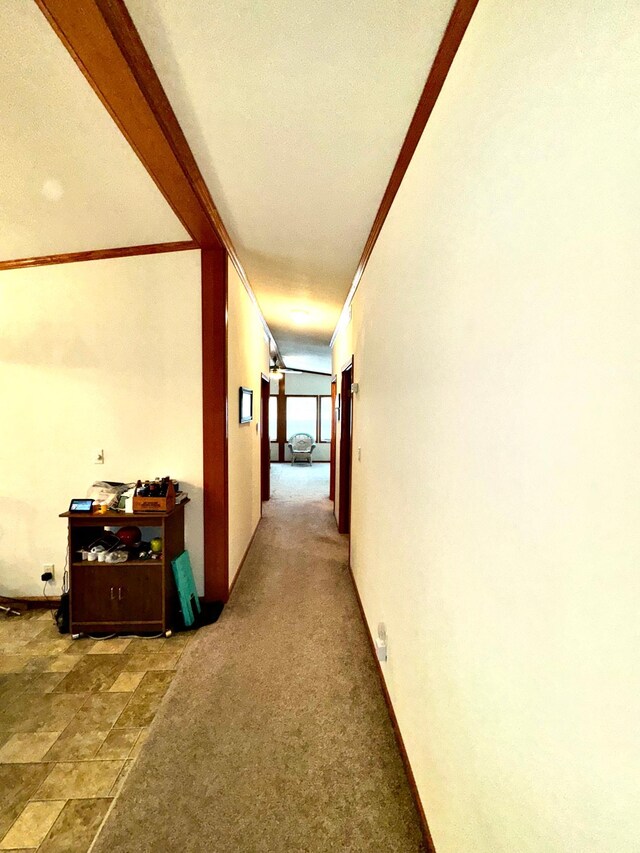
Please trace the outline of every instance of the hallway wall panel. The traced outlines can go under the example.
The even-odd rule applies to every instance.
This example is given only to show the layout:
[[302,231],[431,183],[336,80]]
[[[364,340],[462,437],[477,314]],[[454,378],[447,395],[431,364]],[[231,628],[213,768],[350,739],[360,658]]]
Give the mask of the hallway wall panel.
[[[229,502],[229,582],[231,586],[261,516],[260,475],[260,389],[261,373],[269,374],[269,347],[259,316],[232,263],[228,260],[228,356]],[[239,424],[239,386],[253,389],[253,421]]]
[[637,849],[637,780],[640,773],[639,723],[640,477],[637,443],[640,427],[639,161],[637,155],[640,102],[633,94],[640,78],[640,8],[621,0],[600,4],[530,0],[514,4],[480,3],[353,301],[353,317],[334,347],[334,373],[355,353],[354,445],[363,455],[353,466],[351,563],[372,634],[386,622],[390,654],[384,672],[438,853],[631,853]]

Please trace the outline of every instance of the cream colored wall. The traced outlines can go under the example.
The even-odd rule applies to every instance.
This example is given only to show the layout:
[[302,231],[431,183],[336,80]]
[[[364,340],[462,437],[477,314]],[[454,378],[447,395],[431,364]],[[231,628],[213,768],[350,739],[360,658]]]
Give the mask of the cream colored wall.
[[290,395],[304,395],[309,394],[326,395],[330,394],[330,377],[319,376],[305,373],[300,374],[292,373],[287,373],[285,381],[285,394]]
[[[202,464],[200,302],[200,253],[191,252],[106,260],[0,272],[0,391],[3,411],[0,420],[0,595],[42,595],[42,563],[55,562],[57,583],[48,590],[59,595],[66,550],[66,524],[58,516],[75,496],[82,496],[95,479],[130,481],[169,473],[184,483],[192,499],[186,510],[186,536],[196,579],[202,591]],[[92,464],[96,448],[104,449],[105,465]]]
[[353,345],[359,393],[355,401],[354,445],[362,447],[362,462],[353,461],[352,565],[371,629],[386,622],[390,655],[384,672],[438,853],[630,853],[638,850],[638,780],[640,776],[640,571],[638,436],[640,432],[639,156],[640,7],[621,0],[600,4],[530,0],[515,4],[482,0],[371,258],[353,305],[353,319],[335,346],[335,367]]
[[[232,583],[261,516],[260,473],[260,408],[261,374],[269,374],[269,346],[259,316],[230,260],[228,266],[228,356],[229,438],[228,443],[229,465],[229,582]],[[239,424],[239,386],[253,388],[253,422]]]

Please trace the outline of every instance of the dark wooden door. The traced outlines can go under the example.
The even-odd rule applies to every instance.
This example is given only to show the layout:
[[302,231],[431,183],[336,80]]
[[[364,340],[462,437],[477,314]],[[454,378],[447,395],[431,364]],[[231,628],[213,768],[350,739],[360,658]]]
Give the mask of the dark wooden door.
[[353,379],[353,362],[342,370],[341,385],[340,457],[338,529],[340,533],[350,533],[351,502],[352,439],[352,422],[353,418],[352,405],[352,394],[351,387]]
[[337,421],[336,401],[337,393],[337,379],[333,376],[331,384],[331,400],[332,414],[330,450],[330,477],[329,496],[330,500],[335,501],[336,462],[336,443]]
[[71,575],[71,589],[73,622],[111,622],[117,619],[117,585],[114,584],[111,567],[107,567],[103,564],[93,565],[88,564],[74,569]]
[[74,623],[108,623],[161,621],[163,617],[163,590],[162,581],[163,563],[158,561],[143,565],[128,565],[119,566],[100,564],[96,566],[85,566],[75,569],[72,576],[72,601],[73,619]]
[[161,621],[163,616],[162,577],[163,567],[161,562],[158,561],[144,565],[138,565],[130,567],[112,567],[111,572],[111,580],[114,588],[117,608],[117,621],[123,622],[134,621],[144,622],[149,621]]
[[270,449],[269,416],[270,380],[263,374],[261,378],[261,485],[261,501],[268,501],[270,498]]

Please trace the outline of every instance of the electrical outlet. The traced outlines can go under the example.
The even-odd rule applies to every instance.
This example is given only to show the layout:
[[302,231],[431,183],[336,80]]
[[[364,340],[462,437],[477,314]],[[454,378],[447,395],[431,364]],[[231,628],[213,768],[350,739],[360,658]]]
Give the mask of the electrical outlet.
[[93,460],[94,464],[104,464],[104,449],[95,449],[93,456]]
[[42,574],[49,573],[51,574],[51,578],[47,581],[50,583],[55,583],[55,565],[52,563],[46,563],[42,565]]
[[381,622],[378,625],[377,636],[375,640],[375,643],[378,660],[385,663],[388,659],[388,645],[387,632],[385,623]]

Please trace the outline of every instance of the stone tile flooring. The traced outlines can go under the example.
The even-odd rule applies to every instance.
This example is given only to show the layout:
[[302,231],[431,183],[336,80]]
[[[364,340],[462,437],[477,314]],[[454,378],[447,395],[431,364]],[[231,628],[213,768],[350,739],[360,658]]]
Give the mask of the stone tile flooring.
[[20,851],[30,853],[86,853],[147,736],[149,726],[172,679],[179,660],[193,633],[158,639],[73,639],[59,634],[49,611],[31,611],[18,618],[0,615],[0,851]]

